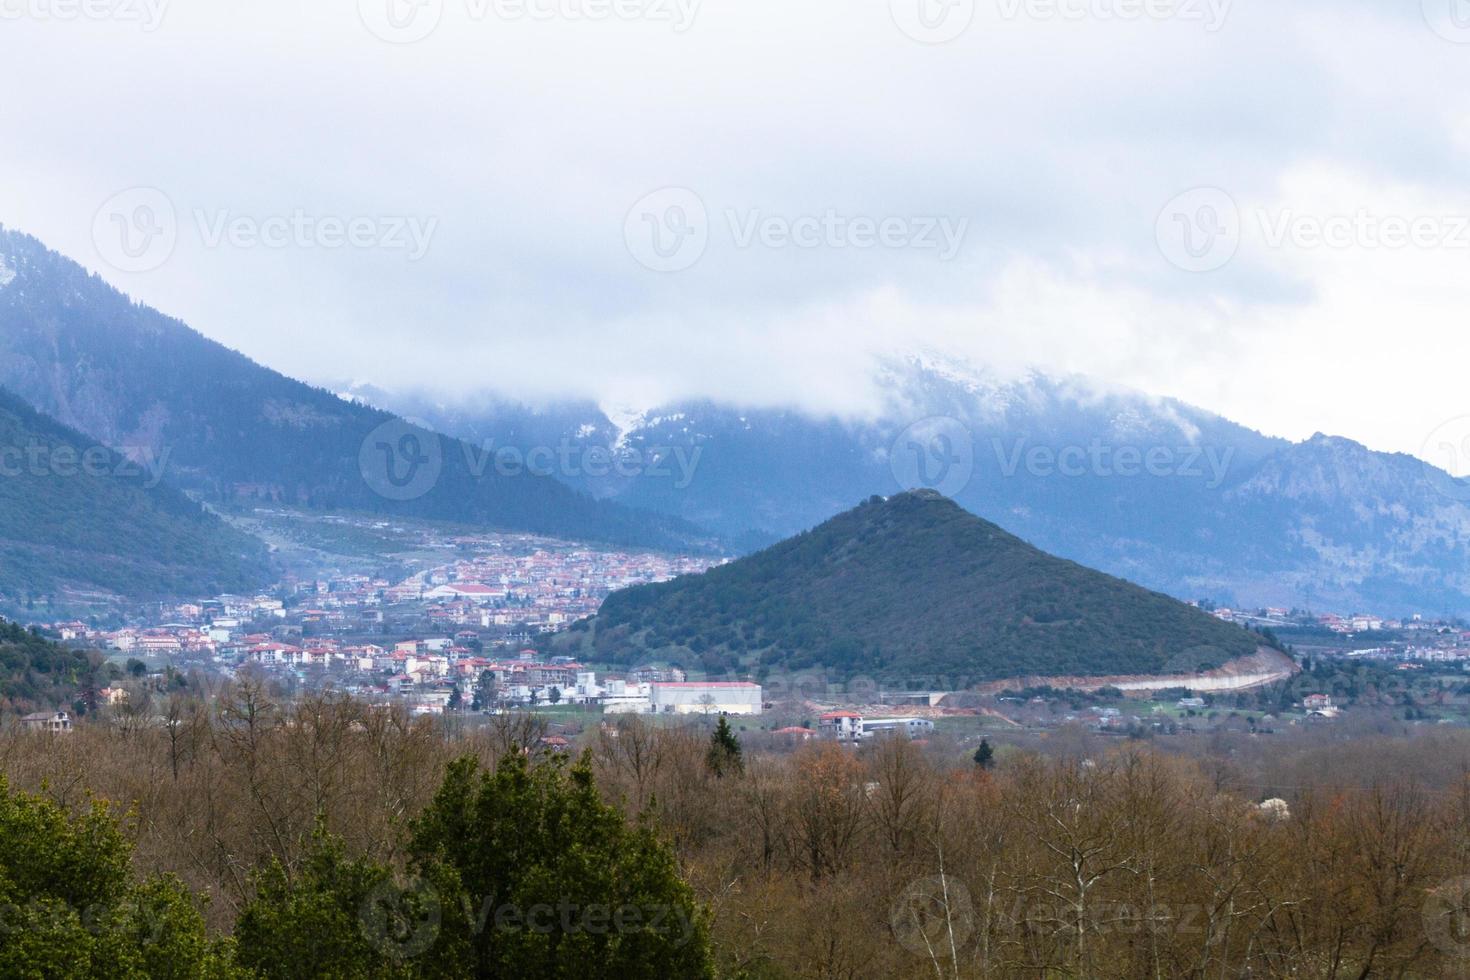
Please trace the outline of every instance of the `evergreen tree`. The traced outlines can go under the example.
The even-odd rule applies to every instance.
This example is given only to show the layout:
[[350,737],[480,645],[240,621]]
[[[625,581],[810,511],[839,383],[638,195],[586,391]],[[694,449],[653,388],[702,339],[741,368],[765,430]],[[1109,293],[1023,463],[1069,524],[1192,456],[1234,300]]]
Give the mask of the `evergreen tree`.
[[973,757],[976,765],[982,770],[991,770],[994,766],[994,751],[987,738],[982,740]]
[[471,706],[472,710],[477,711],[487,710],[493,707],[495,695],[495,681],[493,672],[486,670],[481,673],[474,692]]
[[441,887],[420,878],[399,884],[388,867],[372,861],[347,859],[342,841],[318,827],[303,865],[290,874],[274,859],[255,877],[256,895],[238,917],[235,932],[240,964],[269,980],[309,980],[316,977],[369,978],[380,980],[429,976],[465,975],[468,948],[462,930],[445,929]]
[[0,905],[5,917],[0,933],[0,977],[89,978],[134,977],[142,978],[229,977],[238,975],[229,960],[227,947],[209,942],[201,916],[180,881],[167,875],[138,881],[131,869],[132,849],[106,805],[98,802],[73,816],[49,798],[10,792],[4,777],[0,775]]
[[[630,827],[620,812],[601,799],[586,759],[569,769],[561,758],[532,766],[523,754],[504,757],[492,774],[483,770],[472,756],[453,762],[437,795],[414,825],[411,852],[425,879],[457,883],[441,896],[446,931],[464,929],[471,950],[460,976],[519,978],[697,978],[714,976],[705,913],[696,903],[692,889],[679,877],[672,850],[646,826]],[[455,921],[449,910],[468,910],[468,922]]]
[[741,745],[728,723],[727,718],[722,715],[719,720],[716,729],[712,732],[706,758],[707,767],[717,776],[722,777],[728,774],[743,774],[743,758]]

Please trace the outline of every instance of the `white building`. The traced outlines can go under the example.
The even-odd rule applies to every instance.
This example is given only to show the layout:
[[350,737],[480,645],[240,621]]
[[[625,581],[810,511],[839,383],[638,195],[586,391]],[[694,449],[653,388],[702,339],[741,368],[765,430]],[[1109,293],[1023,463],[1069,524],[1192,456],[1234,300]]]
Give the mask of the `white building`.
[[759,684],[747,682],[656,682],[649,685],[652,712],[663,714],[725,714],[758,715],[762,710],[762,690]]
[[507,593],[502,589],[497,589],[477,583],[458,583],[456,584],[444,584],[432,589],[425,594],[425,598],[432,600],[459,599],[467,600],[481,605],[491,602],[505,599]]
[[883,736],[898,735],[912,739],[923,738],[932,733],[934,728],[933,722],[925,718],[906,717],[887,719],[861,719],[860,737],[865,739]]
[[39,712],[26,715],[22,719],[22,723],[25,729],[29,731],[55,733],[69,733],[72,729],[72,724],[68,713],[63,710],[53,712]]
[[838,710],[822,714],[819,719],[819,732],[825,737],[849,741],[857,740],[861,735],[863,719],[860,713],[844,710]]
[[627,713],[646,714],[652,711],[651,684],[630,684],[623,680],[611,680],[601,687],[600,698],[604,714],[614,714]]
[[847,741],[855,741],[884,736],[898,735],[912,739],[924,738],[933,732],[934,726],[932,721],[923,718],[911,717],[880,719],[865,719],[860,713],[849,710],[835,710],[821,715],[819,719],[819,733],[824,737]]
[[563,692],[564,696],[567,700],[585,704],[592,704],[599,703],[605,692],[605,687],[597,682],[595,672],[589,671],[577,671],[575,684],[572,688]]

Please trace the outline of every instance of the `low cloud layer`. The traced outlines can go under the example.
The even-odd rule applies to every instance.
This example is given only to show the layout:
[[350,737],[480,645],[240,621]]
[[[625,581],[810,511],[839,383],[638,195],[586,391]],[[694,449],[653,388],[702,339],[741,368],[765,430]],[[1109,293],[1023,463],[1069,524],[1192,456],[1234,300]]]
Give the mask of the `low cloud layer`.
[[234,7],[117,1],[65,18],[63,5],[1,0],[0,221],[38,235],[143,300],[290,374],[462,392],[490,389],[532,400],[575,395],[623,405],[699,395],[851,413],[872,405],[869,353],[940,348],[1005,370],[1031,364],[1186,399],[1273,434],[1300,438],[1322,429],[1414,454],[1448,420],[1467,415],[1463,313],[1470,296],[1470,195],[1464,184],[1470,117],[1457,97],[1470,79],[1470,38],[1445,4],[1268,3],[1263,0],[957,0],[548,2],[341,0],[310,7],[274,0]]

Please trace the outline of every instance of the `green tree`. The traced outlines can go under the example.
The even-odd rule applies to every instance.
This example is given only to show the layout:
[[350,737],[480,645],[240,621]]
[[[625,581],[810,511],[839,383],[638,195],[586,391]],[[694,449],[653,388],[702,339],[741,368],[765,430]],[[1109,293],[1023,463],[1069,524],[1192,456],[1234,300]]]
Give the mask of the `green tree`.
[[341,840],[318,827],[303,865],[292,874],[274,860],[255,876],[256,894],[238,917],[235,932],[240,964],[269,980],[311,980],[318,977],[377,979],[462,975],[467,949],[460,934],[444,934],[440,887],[417,878],[401,884],[387,866],[365,859],[348,859]]
[[482,711],[493,707],[496,687],[494,673],[488,670],[481,672],[473,695],[471,707],[474,711]]
[[209,942],[202,917],[182,883],[165,875],[138,881],[131,868],[132,849],[107,806],[97,801],[74,815],[46,798],[11,792],[0,775],[0,905],[5,917],[0,934],[0,976],[32,978],[185,978],[238,976],[226,946]]
[[993,768],[995,764],[994,759],[994,751],[987,738],[982,740],[973,757],[975,763],[981,770],[989,770]]
[[523,754],[504,756],[493,773],[482,770],[473,756],[454,761],[433,801],[414,826],[411,851],[425,878],[458,882],[458,894],[443,896],[444,909],[466,909],[473,957],[463,975],[490,978],[694,978],[714,976],[705,913],[696,903],[692,889],[679,877],[671,849],[646,826],[630,827],[620,812],[600,799],[587,758],[568,769],[564,760],[554,759],[532,766]]
[[710,743],[706,756],[707,767],[717,776],[736,775],[743,773],[743,757],[740,743],[730,726],[726,717],[722,715],[719,719],[716,729],[711,733]]

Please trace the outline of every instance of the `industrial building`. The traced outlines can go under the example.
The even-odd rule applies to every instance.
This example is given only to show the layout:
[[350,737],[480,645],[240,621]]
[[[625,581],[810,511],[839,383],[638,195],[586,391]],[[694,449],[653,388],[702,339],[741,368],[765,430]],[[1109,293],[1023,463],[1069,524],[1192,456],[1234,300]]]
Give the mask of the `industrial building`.
[[757,715],[762,712],[762,687],[750,682],[655,682],[650,685],[651,710],[656,714],[712,714]]

